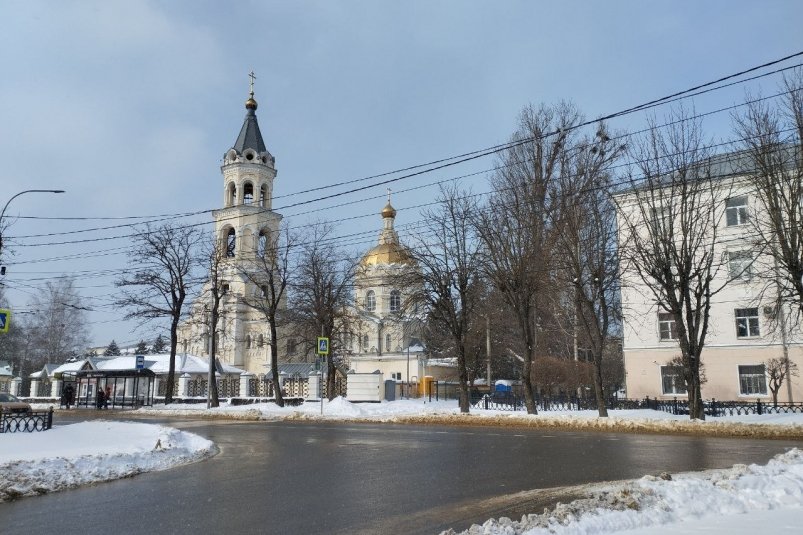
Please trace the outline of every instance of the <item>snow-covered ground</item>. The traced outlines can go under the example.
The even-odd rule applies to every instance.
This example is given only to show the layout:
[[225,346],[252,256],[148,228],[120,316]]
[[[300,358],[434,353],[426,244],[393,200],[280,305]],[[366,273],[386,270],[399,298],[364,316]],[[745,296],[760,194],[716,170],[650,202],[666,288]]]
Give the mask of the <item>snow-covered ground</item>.
[[[667,475],[666,479],[650,476],[624,483],[589,486],[588,498],[559,506],[550,513],[529,515],[521,520],[493,519],[464,533],[503,535],[554,533],[579,534],[635,533],[657,535],[684,533],[754,533],[762,530],[774,533],[799,533],[803,524],[803,452],[796,449],[774,458],[767,466],[736,466],[732,469],[687,474]],[[43,433],[7,435],[0,442],[0,500],[117,478],[148,470],[162,469],[212,455],[215,445],[194,435],[161,426],[101,421],[58,427]],[[288,420],[311,419],[413,423],[437,422],[470,425],[513,425],[558,427],[591,430],[613,430],[749,436],[779,436],[803,438],[803,415],[753,415],[710,419],[705,422],[689,422],[687,417],[649,410],[612,411],[609,419],[597,419],[595,411],[549,412],[530,417],[522,412],[474,411],[468,416],[459,414],[456,401],[424,402],[420,400],[403,400],[373,404],[354,404],[340,398],[323,404],[307,403],[301,406],[280,408],[271,403],[206,409],[204,404],[178,404],[135,411],[140,414],[259,420]],[[158,439],[164,451],[155,448]]]
[[0,435],[0,502],[26,496],[31,496],[131,476],[142,472],[161,470],[196,461],[212,455],[217,451],[213,443],[196,435],[160,425],[103,421],[94,421],[54,427],[46,432],[23,433],[11,433]]

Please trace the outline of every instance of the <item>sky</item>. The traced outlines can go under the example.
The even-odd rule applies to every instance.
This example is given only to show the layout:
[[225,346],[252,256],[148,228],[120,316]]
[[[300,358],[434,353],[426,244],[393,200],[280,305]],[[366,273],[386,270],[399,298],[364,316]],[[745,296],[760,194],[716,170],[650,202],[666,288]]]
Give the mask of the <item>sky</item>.
[[[766,532],[770,524],[773,533],[798,534],[803,516],[803,451],[794,448],[771,459],[766,465],[738,464],[731,468],[662,476],[646,475],[639,479],[586,485],[583,498],[554,506],[549,514],[535,511],[518,519],[490,519],[472,533],[537,535],[542,534],[616,533],[660,535],[683,533],[725,534]],[[166,469],[205,459],[219,452],[215,444],[198,435],[169,427],[139,422],[100,421],[58,425],[45,432],[6,434],[0,442],[0,470],[5,476],[0,483],[0,504],[10,499],[35,499],[35,496],[133,476],[142,472]],[[336,421],[394,421],[395,417],[430,416],[465,419],[454,400],[424,404],[422,399],[355,405],[340,397],[321,405],[324,415],[319,417],[317,404],[281,408],[271,403],[233,406],[226,404],[214,409],[204,409],[202,404],[164,405],[136,412],[171,417],[205,414],[205,418],[233,419],[239,416],[252,420],[302,419]],[[500,411],[474,411],[471,417],[559,421],[570,429],[588,418],[619,431],[633,424],[667,433],[688,432],[690,427],[755,426],[756,430],[774,428],[798,432],[803,415],[795,414],[738,416],[691,422],[684,417],[650,410],[613,411],[612,418],[598,418],[595,410],[520,416]]]
[[[298,192],[403,168],[507,142],[523,105],[572,101],[591,119],[663,96],[803,50],[799,21],[803,19],[803,3],[796,1],[623,1],[605,2],[355,1],[343,2],[87,1],[53,2],[0,0],[0,162],[0,202],[25,189],[64,189],[65,194],[26,193],[8,206],[2,263],[8,270],[2,279],[9,307],[24,317],[29,299],[48,278],[72,273],[87,306],[92,345],[129,344],[153,337],[154,328],[137,330],[114,305],[114,279],[135,263],[126,255],[131,227],[87,231],[97,227],[147,221],[150,216],[212,210],[223,203],[222,154],[233,145],[244,117],[250,71],[254,70],[259,123],[268,149],[275,156],[278,175],[274,185],[274,208],[298,228],[316,218],[338,223],[339,247],[365,251],[377,241],[387,184],[331,199],[314,200],[348,188],[336,187],[302,195]],[[487,172],[496,160],[487,157],[392,184],[399,233],[422,218],[419,206],[437,196],[437,181],[477,172],[459,183],[477,193],[488,191]],[[749,93],[768,95],[777,91],[777,75],[712,93],[686,103],[699,113],[738,103]],[[728,137],[727,112],[706,118],[706,134],[715,141]],[[614,130],[643,129],[646,115],[634,114],[612,122]],[[208,214],[186,222],[212,220]]]

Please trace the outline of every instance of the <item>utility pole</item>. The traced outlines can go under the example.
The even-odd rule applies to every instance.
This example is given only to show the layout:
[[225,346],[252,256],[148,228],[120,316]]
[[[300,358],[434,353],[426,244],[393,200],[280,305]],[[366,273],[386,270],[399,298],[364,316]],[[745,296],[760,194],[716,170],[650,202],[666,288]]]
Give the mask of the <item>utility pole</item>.
[[485,315],[486,323],[486,345],[487,367],[487,382],[489,393],[492,391],[491,384],[491,343],[490,326],[490,322],[489,315]]

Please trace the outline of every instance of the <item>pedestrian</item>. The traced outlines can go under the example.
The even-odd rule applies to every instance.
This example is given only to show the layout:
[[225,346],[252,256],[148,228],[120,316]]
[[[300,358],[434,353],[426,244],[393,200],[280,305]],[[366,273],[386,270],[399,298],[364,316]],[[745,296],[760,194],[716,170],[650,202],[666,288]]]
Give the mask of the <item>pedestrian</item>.
[[105,391],[105,408],[108,409],[109,405],[109,400],[111,399],[112,395],[112,390],[110,385],[107,385]]
[[63,402],[66,406],[66,409],[69,410],[74,401],[74,389],[72,384],[67,384],[63,392]]
[[96,408],[99,410],[104,407],[105,401],[105,396],[103,391],[99,386],[96,393]]

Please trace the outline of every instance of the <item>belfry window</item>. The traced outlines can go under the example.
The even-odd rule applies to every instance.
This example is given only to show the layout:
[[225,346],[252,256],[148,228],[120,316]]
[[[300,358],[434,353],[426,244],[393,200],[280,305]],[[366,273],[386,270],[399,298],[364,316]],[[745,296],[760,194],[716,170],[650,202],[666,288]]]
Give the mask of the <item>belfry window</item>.
[[228,187],[226,198],[226,206],[231,206],[236,204],[236,187],[234,183],[230,183]]
[[268,248],[268,238],[267,231],[262,230],[258,236],[257,247],[257,253],[259,257],[264,257]]
[[230,228],[227,234],[226,245],[226,257],[234,257],[236,252],[236,236],[234,228]]
[[243,203],[246,204],[250,204],[254,201],[253,185],[250,183],[246,183],[244,186],[244,190]]

